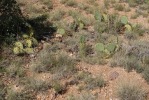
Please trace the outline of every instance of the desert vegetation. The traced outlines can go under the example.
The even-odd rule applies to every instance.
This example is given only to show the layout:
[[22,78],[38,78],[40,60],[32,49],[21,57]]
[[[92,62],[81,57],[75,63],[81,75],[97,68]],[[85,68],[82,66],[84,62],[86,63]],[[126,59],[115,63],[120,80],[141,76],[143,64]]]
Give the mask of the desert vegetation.
[[149,98],[149,44],[148,46],[149,40],[149,15],[149,0],[8,0],[1,0],[0,3],[0,74],[0,100],[148,100]]

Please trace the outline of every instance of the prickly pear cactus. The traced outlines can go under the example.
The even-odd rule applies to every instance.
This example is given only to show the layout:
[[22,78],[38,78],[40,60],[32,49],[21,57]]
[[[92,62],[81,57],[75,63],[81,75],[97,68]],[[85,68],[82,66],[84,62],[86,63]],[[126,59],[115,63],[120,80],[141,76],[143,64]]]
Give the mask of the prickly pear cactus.
[[80,22],[79,24],[79,28],[82,29],[84,28],[84,24]]
[[126,16],[122,16],[121,19],[121,23],[125,25],[128,23],[128,18]]
[[128,32],[132,31],[132,27],[128,24],[125,25],[126,31],[130,31]]
[[65,30],[62,28],[61,28],[57,30],[57,33],[63,35],[65,34]]
[[15,42],[13,50],[14,54],[18,54],[16,55],[24,53],[29,54],[30,54],[34,52],[32,47],[37,46],[38,45],[38,41],[33,37],[33,31],[31,30],[29,35],[25,34],[22,35],[23,39],[23,40],[16,42]]
[[26,34],[24,34],[21,36],[25,39],[29,38],[30,37]]
[[14,54],[16,54],[16,55],[20,53],[20,49],[18,47],[14,47],[13,50]]
[[105,48],[103,43],[97,43],[95,46],[95,50],[98,52],[103,52]]
[[95,11],[95,13],[94,18],[99,21],[101,22],[102,17],[99,11]]
[[100,54],[104,54],[102,56],[103,58],[107,58],[111,57],[112,53],[113,55],[115,51],[116,51],[117,45],[116,43],[109,43],[106,45],[105,45],[102,43],[97,43],[95,46],[95,51]]
[[14,54],[16,54],[16,55],[24,53],[24,50],[18,47],[14,47],[13,50]]
[[108,20],[108,15],[104,14],[102,16],[104,22],[107,22]]
[[85,41],[85,36],[82,35],[80,38],[80,43],[84,43]]
[[106,49],[111,53],[115,53],[114,52],[116,48],[116,44],[114,43],[110,43],[106,45]]
[[32,38],[32,42],[33,46],[37,46],[38,45],[38,41],[33,37]]
[[26,40],[26,45],[28,48],[32,47],[32,41],[29,39]]
[[15,47],[17,47],[21,49],[23,49],[23,44],[20,42],[16,42],[15,45]]
[[25,53],[30,54],[34,53],[33,48],[26,48],[24,49]]

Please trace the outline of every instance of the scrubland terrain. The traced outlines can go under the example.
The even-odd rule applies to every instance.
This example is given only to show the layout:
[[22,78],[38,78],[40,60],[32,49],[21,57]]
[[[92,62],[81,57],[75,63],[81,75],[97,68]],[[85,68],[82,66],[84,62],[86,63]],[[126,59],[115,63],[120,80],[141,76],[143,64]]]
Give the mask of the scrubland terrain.
[[14,45],[7,47],[4,46],[1,51],[0,60],[0,100],[149,100],[149,4],[148,0],[17,0],[18,3],[24,16],[30,19],[35,35],[39,43],[33,48],[33,52],[29,51],[29,53],[21,55],[18,52],[14,54],[12,49]]

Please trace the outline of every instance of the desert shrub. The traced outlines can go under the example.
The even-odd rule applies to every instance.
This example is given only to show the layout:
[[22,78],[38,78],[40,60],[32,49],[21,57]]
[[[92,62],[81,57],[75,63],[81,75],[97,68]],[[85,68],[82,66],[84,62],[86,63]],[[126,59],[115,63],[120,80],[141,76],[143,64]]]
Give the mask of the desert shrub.
[[73,73],[75,70],[75,63],[73,59],[64,54],[60,54],[55,58],[54,56],[52,63],[51,61],[52,65],[51,63],[51,68],[48,69],[53,73],[64,73],[66,75],[70,73]]
[[60,21],[63,17],[65,15],[65,11],[64,11],[60,9],[57,10],[51,13],[50,19],[53,21]]
[[9,66],[4,70],[6,70],[6,74],[10,77],[24,77],[25,75],[25,71],[23,67],[22,66],[22,61],[20,60],[16,60],[18,61],[12,61]]
[[146,96],[146,94],[145,90],[141,89],[143,88],[141,87],[135,83],[136,84],[134,84],[130,82],[124,82],[120,84],[117,89],[117,96],[118,96],[120,100],[145,100]]
[[105,86],[106,85],[106,81],[104,79],[102,75],[100,75],[94,78],[93,77],[90,73],[86,72],[82,72],[78,73],[75,77],[76,79],[84,82],[85,84],[85,86],[79,88],[91,90],[97,88],[101,88]]
[[[7,95],[6,96],[7,100],[34,100],[35,98],[35,96],[34,96],[32,91],[28,90],[19,91],[18,93],[18,91],[14,91],[13,89],[9,87],[7,90]],[[2,98],[2,100],[3,100],[3,99]],[[5,99],[4,98],[4,100],[5,100]]]
[[34,77],[30,77],[26,79],[26,84],[25,82],[26,88],[27,89],[32,89],[37,92],[40,91],[44,91],[48,89],[50,85],[48,82],[38,79],[32,78]]
[[65,92],[65,88],[67,88],[58,81],[54,81],[53,83],[52,81],[52,88],[55,90],[56,94],[63,94],[61,93]]
[[148,3],[148,0],[121,0],[128,3],[130,3],[128,4],[132,7],[136,7],[137,5],[141,5],[145,3]]
[[42,72],[51,72],[53,74],[61,74],[62,76],[69,75],[70,75],[76,71],[75,64],[75,60],[64,53],[56,52],[58,53],[51,52],[47,49],[44,49],[44,50],[40,52],[38,56],[38,59],[35,64],[34,60],[32,63],[31,70],[35,72],[41,73]]
[[116,5],[115,6],[115,10],[122,11],[125,9],[123,5],[118,4]]
[[84,86],[87,88],[85,89],[90,89],[101,88],[105,86],[106,84],[106,83],[102,76],[99,76],[95,78],[93,78],[89,76],[90,77],[85,78],[84,82],[88,85]]
[[77,95],[69,95],[67,98],[67,100],[97,100],[97,96],[94,95],[89,92],[82,92],[81,94]]
[[149,55],[148,57],[149,53],[148,48],[149,48],[148,46],[148,42],[146,41],[134,41],[129,44],[131,45],[126,44],[122,44],[122,46],[120,50],[114,55],[111,63],[112,66],[120,66],[125,68],[126,69],[128,70],[126,71],[130,71],[134,69],[138,72],[141,72],[146,69],[143,69],[148,66],[148,59]]

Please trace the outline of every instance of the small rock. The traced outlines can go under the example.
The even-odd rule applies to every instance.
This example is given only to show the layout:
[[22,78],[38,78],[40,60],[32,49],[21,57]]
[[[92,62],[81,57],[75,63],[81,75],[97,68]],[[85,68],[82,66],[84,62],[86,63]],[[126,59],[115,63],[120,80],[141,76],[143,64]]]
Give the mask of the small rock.
[[30,54],[31,59],[32,58],[35,58],[35,55],[34,54]]
[[113,72],[111,72],[109,76],[109,80],[115,80],[119,75],[119,73],[115,71]]
[[60,34],[56,34],[55,37],[57,38],[61,38],[64,37]]

